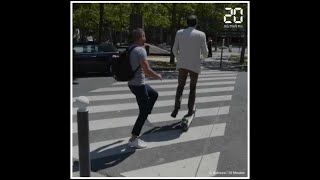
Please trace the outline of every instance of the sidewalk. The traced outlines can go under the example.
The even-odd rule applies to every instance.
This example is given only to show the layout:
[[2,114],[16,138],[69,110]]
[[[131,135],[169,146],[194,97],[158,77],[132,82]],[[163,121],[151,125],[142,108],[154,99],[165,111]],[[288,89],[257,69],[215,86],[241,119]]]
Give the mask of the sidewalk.
[[[176,68],[175,64],[170,64],[170,56],[160,56],[150,55],[146,58],[148,58],[149,63],[153,69],[157,71],[172,70],[176,70]],[[225,67],[231,68],[234,66],[240,66],[239,61],[241,50],[240,52],[238,47],[233,47],[231,52],[229,52],[229,49],[224,49],[223,51],[222,60]],[[214,62],[219,63],[221,59],[221,49],[218,48],[216,52],[215,52],[213,47],[212,57],[207,58],[203,61],[206,62]],[[247,59],[248,53],[247,55],[247,50],[246,48],[245,58]]]
[[170,64],[170,56],[157,56],[151,55],[147,57],[149,63],[153,70],[158,71],[172,71],[176,70],[176,64],[175,64],[177,62],[175,58],[175,63],[173,64]]

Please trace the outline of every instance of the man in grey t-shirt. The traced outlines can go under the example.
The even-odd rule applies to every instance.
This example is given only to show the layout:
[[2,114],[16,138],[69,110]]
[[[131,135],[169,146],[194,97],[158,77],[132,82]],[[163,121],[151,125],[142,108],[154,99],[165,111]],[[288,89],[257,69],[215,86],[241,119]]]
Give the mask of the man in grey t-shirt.
[[147,54],[145,49],[143,47],[135,45],[132,45],[128,48],[130,49],[134,47],[134,46],[138,46],[131,51],[130,56],[130,63],[132,67],[133,72],[134,71],[138,68],[139,68],[135,74],[134,78],[128,82],[128,85],[133,86],[140,86],[145,84],[145,75],[140,65],[140,61],[147,58]]
[[132,136],[129,141],[128,145],[138,148],[144,148],[148,146],[142,140],[137,138],[138,137],[145,122],[149,122],[147,118],[151,112],[156,101],[158,97],[158,93],[152,88],[147,84],[145,84],[145,75],[146,75],[162,80],[162,76],[153,71],[150,67],[147,60],[147,55],[146,51],[143,47],[146,40],[144,31],[139,28],[132,31],[132,35],[134,42],[128,49],[135,47],[130,54],[130,63],[134,72],[138,68],[139,68],[136,72],[133,79],[128,82],[128,85],[131,91],[136,97],[137,102],[139,107],[139,115],[133,128],[132,132]]

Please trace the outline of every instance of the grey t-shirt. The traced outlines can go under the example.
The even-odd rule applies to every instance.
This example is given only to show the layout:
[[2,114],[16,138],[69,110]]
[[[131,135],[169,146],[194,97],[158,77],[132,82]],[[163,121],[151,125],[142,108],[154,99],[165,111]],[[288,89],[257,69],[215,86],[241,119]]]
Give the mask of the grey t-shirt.
[[[147,53],[145,49],[143,47],[139,46],[138,46],[131,51],[130,56],[130,63],[133,71],[135,71],[139,66],[141,61],[147,58]],[[140,67],[135,74],[134,78],[132,80],[128,81],[128,85],[139,86],[144,85],[145,83],[145,75],[141,67],[140,65]],[[132,48],[132,46],[129,47]]]

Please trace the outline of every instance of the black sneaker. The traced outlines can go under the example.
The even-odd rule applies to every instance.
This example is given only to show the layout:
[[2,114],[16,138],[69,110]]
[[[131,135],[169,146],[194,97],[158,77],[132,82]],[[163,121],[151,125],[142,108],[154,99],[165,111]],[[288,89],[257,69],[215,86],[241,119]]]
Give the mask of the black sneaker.
[[176,118],[176,117],[178,113],[179,109],[174,109],[172,113],[171,112],[171,117]]

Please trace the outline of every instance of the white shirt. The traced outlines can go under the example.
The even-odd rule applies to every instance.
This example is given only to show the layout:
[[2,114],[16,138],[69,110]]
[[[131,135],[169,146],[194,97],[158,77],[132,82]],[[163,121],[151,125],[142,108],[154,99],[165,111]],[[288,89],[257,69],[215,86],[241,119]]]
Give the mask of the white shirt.
[[206,43],[206,36],[204,32],[197,30],[193,27],[189,27],[185,29],[178,30],[176,34],[174,45],[172,50],[177,60],[177,69],[182,68],[187,69],[200,74],[201,70],[201,53],[202,55],[202,59],[205,59],[208,55],[208,49]]

